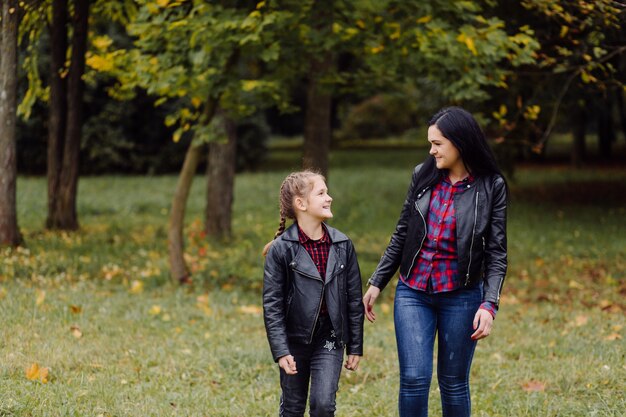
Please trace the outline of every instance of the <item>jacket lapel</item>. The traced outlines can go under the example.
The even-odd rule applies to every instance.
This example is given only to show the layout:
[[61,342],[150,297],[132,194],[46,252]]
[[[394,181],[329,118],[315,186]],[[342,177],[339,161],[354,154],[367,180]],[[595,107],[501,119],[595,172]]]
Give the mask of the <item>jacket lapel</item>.
[[330,247],[325,280],[326,286],[333,279],[336,274],[334,272],[337,267],[342,267],[339,261],[339,257],[336,249],[336,245],[334,244]]

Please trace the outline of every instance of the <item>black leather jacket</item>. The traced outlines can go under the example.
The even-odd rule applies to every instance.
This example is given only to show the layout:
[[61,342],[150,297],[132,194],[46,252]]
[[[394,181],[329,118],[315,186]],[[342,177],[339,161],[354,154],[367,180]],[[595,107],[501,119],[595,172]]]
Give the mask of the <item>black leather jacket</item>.
[[[504,179],[499,176],[486,176],[477,178],[462,191],[454,193],[454,201],[456,224],[458,267],[464,286],[472,286],[482,281],[484,286],[483,301],[488,301],[498,305],[501,291],[507,268],[506,215],[507,196]],[[368,283],[382,289],[386,286],[399,267],[402,276],[408,276],[415,262],[426,236],[427,219],[431,194],[431,188],[417,189],[419,174],[422,165],[418,165],[414,171],[411,184],[395,230],[388,246]]]
[[274,360],[289,354],[289,341],[305,344],[311,343],[314,328],[318,318],[323,297],[324,295],[330,319],[337,338],[347,349],[349,355],[363,355],[363,334],[364,308],[362,302],[362,286],[360,272],[355,251],[352,243],[346,235],[331,227],[326,226],[332,244],[329,251],[326,276],[323,282],[316,267],[307,251],[299,242],[297,225],[293,224],[272,243],[265,261],[263,296],[264,319],[267,335]]

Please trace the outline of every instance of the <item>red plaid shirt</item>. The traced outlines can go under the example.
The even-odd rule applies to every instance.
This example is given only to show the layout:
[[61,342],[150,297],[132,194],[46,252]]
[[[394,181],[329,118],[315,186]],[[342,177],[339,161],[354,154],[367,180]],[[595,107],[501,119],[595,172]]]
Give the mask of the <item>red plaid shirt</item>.
[[[298,226],[299,241],[308,253],[315,264],[320,275],[323,281],[325,281],[327,262],[330,248],[332,243],[327,232],[326,227],[322,222],[323,236],[318,240],[313,240],[307,236],[305,232]],[[322,296],[322,303],[320,311],[320,315],[327,315],[328,313],[326,306],[325,298]]]
[[[458,261],[456,245],[456,221],[454,203],[454,193],[463,191],[468,183],[473,181],[473,177],[469,177],[452,185],[447,177],[441,181],[433,188],[431,196],[427,221],[427,234],[415,264],[408,277],[401,276],[402,281],[413,289],[434,293],[448,292],[464,287],[458,272]],[[480,307],[490,312],[495,318],[496,310],[495,304],[488,302],[483,302]]]

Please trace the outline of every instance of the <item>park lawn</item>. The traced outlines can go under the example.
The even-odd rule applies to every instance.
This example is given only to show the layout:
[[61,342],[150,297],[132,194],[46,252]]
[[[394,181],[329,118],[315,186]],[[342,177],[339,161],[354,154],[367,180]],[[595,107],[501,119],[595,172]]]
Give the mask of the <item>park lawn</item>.
[[[175,177],[98,177],[81,179],[79,194],[80,232],[57,233],[42,231],[45,214],[45,179],[21,177],[18,184],[18,211],[27,246],[16,250],[3,249],[0,261],[0,416],[276,416],[279,392],[277,368],[272,362],[264,333],[260,299],[263,261],[259,251],[277,228],[277,189],[288,170],[297,168],[287,154],[277,169],[237,176],[234,215],[234,238],[228,242],[208,241],[202,234],[204,180],[198,176],[191,193],[187,225],[188,259],[196,284],[191,288],[178,288],[168,282],[166,244],[168,208]],[[590,169],[573,172],[557,166],[548,168],[522,167],[511,185],[509,236],[510,266],[501,307],[492,336],[479,343],[472,370],[473,411],[475,416],[622,416],[626,409],[625,313],[626,170]],[[334,198],[332,224],[350,235],[355,242],[364,279],[373,271],[391,233],[408,185],[414,156],[408,150],[393,151],[335,151],[331,160],[330,191]],[[398,376],[393,328],[393,287],[385,291],[378,307],[379,321],[365,326],[365,356],[357,373],[343,372],[338,398],[338,416],[396,416]],[[34,364],[50,369],[46,383],[28,379],[26,370]],[[440,414],[438,391],[434,378],[431,399],[432,415]]]

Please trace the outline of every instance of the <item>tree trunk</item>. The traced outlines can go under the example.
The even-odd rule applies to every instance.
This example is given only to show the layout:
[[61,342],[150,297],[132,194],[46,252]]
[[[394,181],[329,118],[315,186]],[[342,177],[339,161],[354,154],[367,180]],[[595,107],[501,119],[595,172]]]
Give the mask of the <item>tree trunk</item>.
[[571,122],[573,127],[573,143],[571,157],[571,162],[574,167],[580,168],[586,158],[586,144],[585,140],[586,136],[587,118],[586,106],[583,104],[582,106],[578,106],[573,113],[573,118]]
[[67,0],[53,0],[52,7],[51,44],[50,91],[48,126],[47,163],[48,197],[48,211],[46,223],[46,228],[54,228],[59,209],[58,200],[61,168],[66,125],[67,95],[67,85],[64,73],[67,47]]
[[16,153],[17,66],[18,8],[18,0],[2,0],[1,5],[1,40],[0,49],[1,53],[0,62],[0,245],[18,246],[22,240],[17,223],[16,194],[17,166]]
[[170,264],[170,274],[172,281],[182,284],[190,283],[190,274],[184,259],[184,241],[183,234],[186,203],[196,170],[198,166],[202,153],[203,146],[194,145],[192,140],[188,148],[175,190],[170,214],[168,234],[168,248]]
[[87,39],[89,4],[89,0],[76,0],[73,21],[72,54],[70,64],[68,83],[67,110],[67,122],[62,167],[59,190],[59,208],[55,226],[65,230],[74,230],[78,228],[78,221],[76,209],[76,199],[78,184],[78,173],[83,117],[83,96],[84,84],[82,78],[85,68],[85,57],[87,45]]
[[[307,98],[304,133],[303,168],[315,170],[327,177],[328,172],[332,117],[331,109],[332,105],[332,93],[330,85],[324,85],[323,81],[334,69],[335,64],[333,51],[328,50],[311,59],[308,73],[307,90]],[[315,1],[312,13],[313,20],[312,24],[321,37],[332,36],[333,12],[333,4],[329,1]]]
[[600,157],[604,160],[611,159],[612,148],[612,144],[615,138],[615,133],[613,129],[612,104],[610,97],[605,97],[600,103],[601,106],[598,110],[598,117],[597,121],[598,125],[598,141]]
[[626,91],[617,91],[616,93],[618,108],[618,112],[619,114],[621,127],[624,138],[626,141],[626,107],[624,101],[625,101],[624,96],[626,95]]
[[[168,249],[170,264],[170,276],[173,282],[181,284],[191,284],[191,275],[184,258],[184,239],[183,235],[185,211],[188,197],[195,173],[199,164],[204,146],[202,145],[194,145],[192,140],[188,148],[175,190],[170,215],[168,234]],[[210,123],[214,115],[218,99],[214,99],[208,98],[202,120],[202,123]]]
[[[173,281],[183,284],[191,284],[191,279],[189,270],[184,259],[184,241],[183,237],[185,209],[189,192],[197,166],[200,160],[202,146],[195,146],[191,143],[186,155],[184,163],[180,173],[172,204],[168,235],[168,248],[170,263],[170,275]],[[209,98],[206,103],[205,110],[200,122],[206,124],[210,123],[215,114],[219,97],[215,98]],[[239,51],[235,50],[228,60],[225,67],[224,72],[229,71],[237,62],[239,55]]]
[[226,143],[210,142],[207,166],[207,204],[205,210],[205,230],[208,236],[219,238],[229,238],[231,234],[232,205],[234,196],[234,188],[236,153],[236,126],[232,119],[220,112],[219,116],[227,137]]
[[332,96],[327,86],[322,85],[320,81],[333,67],[333,56],[332,52],[327,52],[318,60],[311,60],[307,90],[307,103],[305,119],[303,159],[303,168],[315,170],[328,177],[329,156],[331,137],[331,110]]

